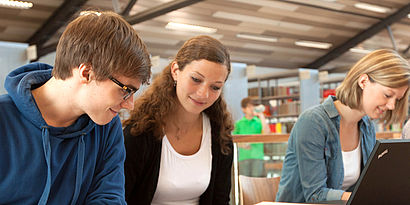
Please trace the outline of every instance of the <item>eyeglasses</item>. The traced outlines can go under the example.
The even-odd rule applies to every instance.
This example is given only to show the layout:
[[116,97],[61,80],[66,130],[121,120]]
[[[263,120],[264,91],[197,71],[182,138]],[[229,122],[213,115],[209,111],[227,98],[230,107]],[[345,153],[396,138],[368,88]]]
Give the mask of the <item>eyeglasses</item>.
[[125,94],[123,97],[123,100],[127,100],[130,97],[137,92],[137,89],[134,89],[127,86],[123,84],[113,77],[111,76],[110,75],[109,79],[122,88]]

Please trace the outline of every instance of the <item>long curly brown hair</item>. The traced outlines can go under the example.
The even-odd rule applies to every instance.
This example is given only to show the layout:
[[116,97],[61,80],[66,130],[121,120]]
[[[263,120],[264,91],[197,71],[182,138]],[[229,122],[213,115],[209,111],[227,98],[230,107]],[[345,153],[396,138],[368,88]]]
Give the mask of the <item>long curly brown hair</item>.
[[[134,107],[130,114],[130,118],[124,122],[124,126],[131,126],[130,131],[132,135],[138,135],[144,132],[152,132],[157,139],[161,140],[164,135],[163,127],[166,125],[165,117],[173,111],[180,105],[177,97],[171,72],[171,62],[153,82],[151,86],[136,100]],[[208,36],[198,36],[186,41],[177,54],[173,62],[177,62],[181,71],[185,68],[185,66],[193,61],[200,60],[206,60],[224,65],[228,70],[228,77],[231,70],[230,63],[230,57],[226,47],[221,44],[218,40]],[[203,111],[210,118],[212,129],[212,136],[216,136],[222,153],[227,154],[231,152],[229,145],[231,142],[231,133],[233,129],[233,123],[231,115],[228,111],[226,103],[221,92],[220,97],[209,107]]]

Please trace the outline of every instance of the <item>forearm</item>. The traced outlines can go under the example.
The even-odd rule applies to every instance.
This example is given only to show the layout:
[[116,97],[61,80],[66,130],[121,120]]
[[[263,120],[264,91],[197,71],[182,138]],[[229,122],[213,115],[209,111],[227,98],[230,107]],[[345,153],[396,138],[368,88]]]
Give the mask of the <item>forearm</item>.
[[260,113],[258,116],[258,117],[261,121],[262,127],[262,133],[264,134],[268,134],[270,133],[270,129],[266,119],[263,113]]
[[[328,181],[339,181],[340,178],[336,179],[337,174],[332,174],[339,171],[331,168],[336,166],[331,162],[331,158],[334,154],[330,149],[326,149],[328,146],[325,139],[329,137],[326,127],[321,126],[322,123],[317,118],[310,116],[301,116],[299,122],[295,126],[292,132],[292,139],[295,139],[294,143],[297,159],[301,182],[305,198],[307,202],[316,202],[332,200],[340,200],[344,191],[340,190],[333,186],[329,186]],[[307,170],[313,170],[311,171],[305,171]]]

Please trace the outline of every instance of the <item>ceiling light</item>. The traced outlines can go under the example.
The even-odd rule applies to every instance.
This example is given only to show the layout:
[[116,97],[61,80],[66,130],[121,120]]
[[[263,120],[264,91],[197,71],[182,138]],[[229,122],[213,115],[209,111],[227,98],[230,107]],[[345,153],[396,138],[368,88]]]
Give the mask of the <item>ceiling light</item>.
[[386,13],[391,10],[390,9],[390,8],[379,6],[371,4],[365,3],[357,3],[353,5],[357,8],[358,8],[371,11],[381,13]]
[[327,49],[331,47],[333,45],[330,43],[319,42],[309,41],[295,41],[295,45],[299,46],[308,47],[323,49]]
[[408,18],[410,18],[410,14],[408,14]]
[[165,27],[166,29],[177,30],[189,31],[193,32],[206,33],[216,33],[217,29],[213,28],[207,27],[202,26],[185,24],[172,22],[169,22]]
[[82,11],[80,12],[80,16],[85,15],[94,14],[98,16],[102,15],[101,14],[101,12],[96,11],[92,11],[91,10],[87,11]]
[[246,39],[261,41],[272,42],[276,42],[279,40],[275,37],[261,35],[245,34],[237,34],[236,37]]
[[18,1],[8,0],[0,0],[0,6],[4,7],[17,8],[24,9],[28,9],[32,7],[33,7],[33,3],[29,2]]
[[352,52],[356,53],[367,54],[373,51],[370,50],[368,50],[361,48],[350,48],[349,51]]

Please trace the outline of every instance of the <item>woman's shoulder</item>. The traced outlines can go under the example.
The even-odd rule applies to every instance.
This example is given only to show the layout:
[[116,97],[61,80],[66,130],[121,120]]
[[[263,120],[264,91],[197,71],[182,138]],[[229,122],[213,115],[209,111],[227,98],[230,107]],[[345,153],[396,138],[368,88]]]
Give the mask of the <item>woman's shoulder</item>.
[[304,121],[321,120],[325,120],[329,119],[329,117],[326,112],[323,106],[323,105],[319,104],[321,105],[316,105],[312,107],[309,108],[300,114],[298,118],[298,122],[300,120]]
[[313,137],[323,138],[319,136],[325,136],[336,131],[337,131],[336,122],[333,118],[325,109],[322,105],[318,105],[308,109],[300,115],[293,129],[292,130],[291,134],[296,135],[300,135],[308,140]]
[[123,130],[125,141],[125,143],[134,143],[139,144],[143,143],[154,142],[155,140],[154,134],[152,132],[146,131],[140,133],[136,135],[132,133],[132,126],[128,125]]
[[333,96],[329,96],[329,97],[322,102],[322,103],[311,107],[305,110],[299,117],[304,119],[311,120],[319,120],[330,121],[330,119],[334,118],[339,117],[339,113],[334,103],[337,99]]

